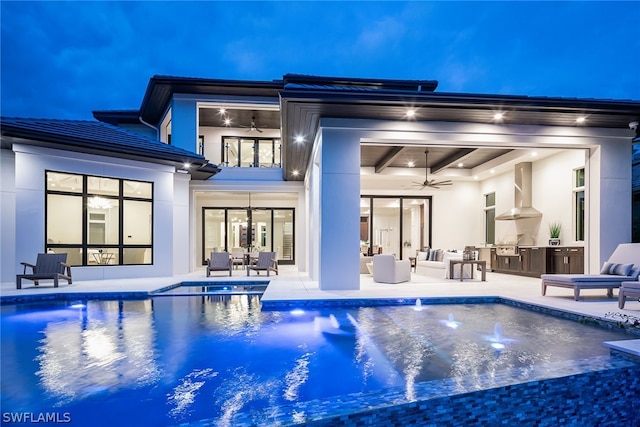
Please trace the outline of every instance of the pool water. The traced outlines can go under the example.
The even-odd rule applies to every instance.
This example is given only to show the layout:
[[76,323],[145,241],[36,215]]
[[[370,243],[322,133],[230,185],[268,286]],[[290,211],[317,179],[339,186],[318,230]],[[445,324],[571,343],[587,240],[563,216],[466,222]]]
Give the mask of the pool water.
[[263,312],[258,295],[204,295],[186,297],[158,297],[146,300],[118,301],[44,302],[1,306],[2,355],[1,401],[3,414],[29,412],[34,414],[53,413],[71,418],[71,425],[175,425],[207,420],[213,425],[237,425],[236,419],[251,419],[256,425],[270,425],[270,414],[278,414],[278,418],[292,424],[314,417],[302,409],[305,402],[333,401],[390,389],[401,390],[404,401],[416,400],[416,384],[451,378],[455,383],[480,389],[492,386],[492,379],[506,370],[515,382],[526,381],[534,370],[552,376],[555,363],[609,356],[602,342],[630,338],[623,333],[589,326],[502,304],[352,307]]

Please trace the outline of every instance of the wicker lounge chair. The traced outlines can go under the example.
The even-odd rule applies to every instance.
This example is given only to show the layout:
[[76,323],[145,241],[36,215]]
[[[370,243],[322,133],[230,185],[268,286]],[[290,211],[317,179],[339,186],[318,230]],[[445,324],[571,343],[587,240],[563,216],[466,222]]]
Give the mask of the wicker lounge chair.
[[232,274],[233,262],[228,252],[212,252],[207,262],[206,276],[210,278],[210,273],[213,271],[228,271],[230,277]]
[[[39,285],[40,280],[52,279],[54,287],[58,287],[59,279],[63,279],[67,280],[68,284],[72,284],[71,267],[66,263],[67,257],[66,253],[41,253],[37,255],[36,265],[25,262],[20,263],[24,266],[23,274],[16,276],[16,283],[17,289],[22,289],[22,280],[26,279],[34,281],[35,286]],[[31,268],[32,274],[27,274],[27,268]]]
[[268,277],[270,272],[270,271],[274,271],[277,275],[278,273],[276,256],[276,252],[259,252],[257,260],[255,264],[247,266],[247,276],[249,276],[251,270],[257,271],[258,275],[260,271],[266,271]]
[[542,295],[546,295],[546,290],[548,286],[570,288],[574,290],[574,299],[578,302],[581,289],[606,289],[608,298],[613,296],[613,289],[619,288],[623,282],[637,280],[640,273],[640,243],[625,243],[618,246],[603,267],[601,274],[545,274],[541,276]]

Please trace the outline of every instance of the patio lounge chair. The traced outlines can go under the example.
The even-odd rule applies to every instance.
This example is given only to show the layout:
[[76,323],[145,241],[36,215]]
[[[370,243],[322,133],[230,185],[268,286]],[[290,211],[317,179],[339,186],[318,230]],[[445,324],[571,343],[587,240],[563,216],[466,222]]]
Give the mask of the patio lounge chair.
[[623,282],[637,280],[640,273],[640,243],[626,243],[619,245],[604,265],[600,274],[543,274],[541,277],[542,295],[545,296],[547,287],[550,286],[570,288],[574,290],[574,299],[578,302],[581,289],[607,289],[607,297],[613,297],[613,288],[619,288]]
[[411,280],[411,265],[410,260],[396,260],[394,255],[377,254],[373,256],[372,266],[374,282],[397,284],[401,282],[406,282]]
[[618,300],[618,305],[620,309],[624,309],[626,298],[627,297],[635,298],[640,300],[640,281],[636,280],[637,281],[626,281],[622,283],[619,289]]
[[212,252],[207,262],[206,276],[210,278],[210,273],[213,271],[228,271],[230,277],[232,274],[233,262],[228,252]]
[[259,274],[260,271],[266,271],[268,277],[270,272],[270,271],[274,271],[277,275],[278,273],[276,256],[276,252],[259,252],[258,256],[257,261],[254,265],[247,265],[247,276],[249,276],[251,270],[255,270]]
[[[59,279],[63,279],[67,280],[68,284],[72,284],[71,267],[66,263],[67,257],[66,253],[41,253],[37,255],[36,265],[25,262],[20,263],[24,266],[23,274],[16,276],[16,283],[17,289],[22,289],[22,279],[33,280],[36,287],[40,280],[49,279],[53,279],[54,287],[58,287]],[[31,268],[32,274],[26,274],[27,267]]]

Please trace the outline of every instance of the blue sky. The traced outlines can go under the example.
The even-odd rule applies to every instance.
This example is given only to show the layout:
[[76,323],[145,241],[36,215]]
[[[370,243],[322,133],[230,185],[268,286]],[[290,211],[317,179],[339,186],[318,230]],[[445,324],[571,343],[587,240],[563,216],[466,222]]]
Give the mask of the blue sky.
[[138,109],[151,75],[258,80],[280,79],[285,73],[374,78],[427,79],[439,81],[438,91],[539,96],[640,100],[640,1],[629,2],[479,2],[434,1],[430,2],[1,2],[1,96],[0,113],[5,116],[90,119],[92,109]]

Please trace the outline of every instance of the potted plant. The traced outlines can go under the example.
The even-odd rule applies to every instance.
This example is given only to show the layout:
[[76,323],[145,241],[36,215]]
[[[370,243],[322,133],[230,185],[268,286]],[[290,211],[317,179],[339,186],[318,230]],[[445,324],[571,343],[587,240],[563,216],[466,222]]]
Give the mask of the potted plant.
[[549,224],[549,232],[550,236],[549,243],[550,246],[559,246],[560,244],[561,223],[559,222],[554,222]]

